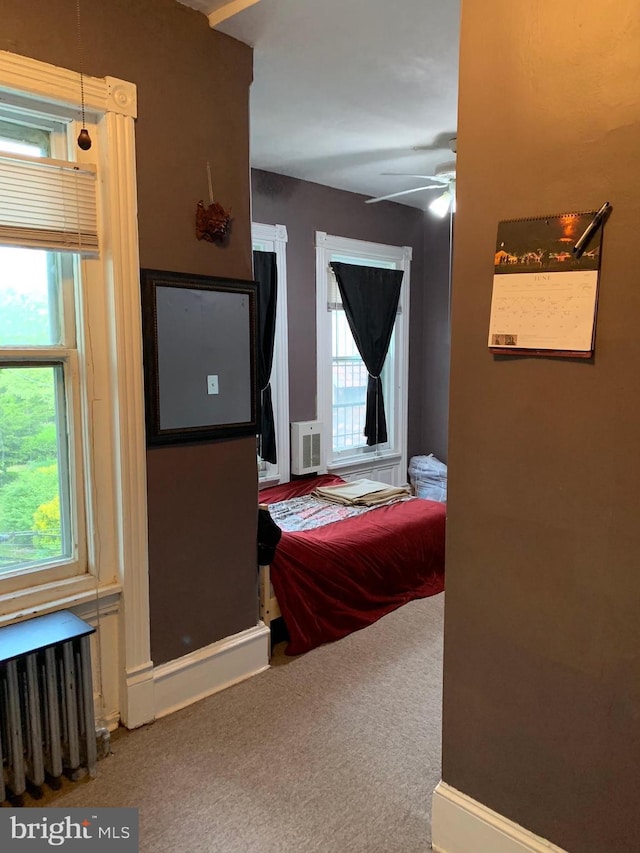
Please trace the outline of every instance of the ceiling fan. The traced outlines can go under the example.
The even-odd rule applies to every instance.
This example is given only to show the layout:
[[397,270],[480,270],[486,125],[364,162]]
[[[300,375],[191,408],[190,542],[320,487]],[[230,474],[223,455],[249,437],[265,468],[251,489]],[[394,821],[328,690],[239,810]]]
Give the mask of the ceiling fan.
[[[430,183],[417,187],[366,200],[368,204],[397,198],[410,194],[427,190],[438,189],[442,191],[429,205],[429,209],[438,216],[443,217],[447,214],[450,208],[455,210],[455,194],[456,164],[455,160],[437,165],[434,175],[424,175],[389,172],[382,174],[418,178],[429,181]],[[456,149],[456,137],[452,137],[449,141],[449,146],[455,155]]]

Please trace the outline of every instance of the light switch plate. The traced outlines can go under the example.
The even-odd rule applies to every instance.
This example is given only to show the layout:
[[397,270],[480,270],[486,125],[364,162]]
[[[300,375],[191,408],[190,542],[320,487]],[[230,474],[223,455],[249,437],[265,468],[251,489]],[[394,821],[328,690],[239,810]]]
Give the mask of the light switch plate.
[[218,380],[218,375],[207,375],[207,390],[209,395],[216,395],[219,393]]

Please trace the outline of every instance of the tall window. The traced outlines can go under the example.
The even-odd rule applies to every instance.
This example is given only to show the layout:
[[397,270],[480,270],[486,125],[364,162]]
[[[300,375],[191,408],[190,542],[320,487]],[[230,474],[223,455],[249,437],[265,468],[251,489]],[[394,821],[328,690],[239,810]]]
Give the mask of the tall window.
[[[326,467],[336,469],[353,465],[387,463],[391,457],[406,458],[406,398],[410,249],[336,237],[317,231],[316,238],[317,270],[317,358],[318,380],[318,418],[323,422]],[[389,269],[403,269],[404,273],[399,308],[382,376],[388,431],[388,441],[368,448],[364,433],[368,373],[354,341],[342,304],[337,283],[329,265],[333,261]]]
[[[127,725],[136,726],[153,717],[153,683],[149,636],[145,443],[135,164],[136,87],[126,80],[84,76],[87,127],[94,145],[87,151],[78,149],[78,73],[0,50],[0,622],[8,623],[40,611],[82,606],[108,641],[93,646],[94,672],[103,692],[105,712],[121,713]],[[109,619],[100,622],[98,606],[103,599],[109,602]]]
[[[80,280],[78,258],[72,254],[16,245],[0,245],[0,578],[45,568],[49,580],[77,573],[87,568],[84,532],[82,455],[78,448],[79,415],[78,377],[80,372],[76,331],[76,293]],[[39,233],[32,242],[41,242],[42,229],[38,209],[40,184],[26,176],[33,158],[41,158],[44,167],[43,182],[52,179],[52,171],[45,171],[52,155],[65,156],[68,136],[64,125],[44,118],[24,120],[18,111],[0,118],[0,154],[15,155],[5,159],[0,170],[2,185],[2,242],[30,243],[21,225],[29,221]],[[14,225],[5,225],[14,213]],[[42,194],[52,191],[43,185]]]
[[[339,289],[333,273],[329,270],[329,295],[328,304],[331,314],[332,409],[331,428],[334,459],[367,451],[364,436],[368,372],[356,346],[342,303]],[[395,396],[393,392],[396,362],[395,351],[395,335],[392,336],[382,374],[383,394],[387,404],[387,416],[390,427],[388,431],[388,441],[378,446],[378,450],[395,447],[394,432],[395,423],[394,412]],[[338,261],[354,265],[393,269],[400,268],[395,261],[375,260],[357,255],[352,256],[331,252],[330,261]]]
[[289,478],[290,465],[288,355],[287,328],[287,281],[286,258],[287,230],[285,226],[252,223],[252,242],[254,251],[275,252],[276,256],[278,284],[276,324],[273,363],[270,382],[271,382],[272,398],[276,437],[277,463],[274,465],[258,457],[258,474],[261,487],[269,483],[286,482]]
[[[144,477],[144,430],[134,150],[135,87],[123,80],[85,77],[86,125],[94,145],[86,152],[75,144],[79,131],[76,73],[0,50],[0,618],[8,622],[26,612],[84,602],[134,588],[125,625],[143,635],[146,599],[146,491]],[[138,645],[127,647],[127,666],[138,665],[134,655],[149,658],[143,637]]]

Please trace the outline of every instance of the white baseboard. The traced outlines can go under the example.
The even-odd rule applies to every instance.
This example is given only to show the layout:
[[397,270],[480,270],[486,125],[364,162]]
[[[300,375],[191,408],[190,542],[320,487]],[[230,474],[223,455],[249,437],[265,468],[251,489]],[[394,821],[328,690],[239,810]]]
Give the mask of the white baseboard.
[[432,805],[432,849],[437,853],[566,853],[561,848],[538,836],[445,783],[441,781],[434,791]]
[[153,675],[154,679],[155,718],[163,717],[258,673],[268,668],[270,630],[262,623],[258,625],[180,658],[155,667]]
[[154,717],[154,670],[152,660],[129,669],[124,674],[124,681],[121,696],[121,715],[123,724],[130,729],[136,728],[153,721]]

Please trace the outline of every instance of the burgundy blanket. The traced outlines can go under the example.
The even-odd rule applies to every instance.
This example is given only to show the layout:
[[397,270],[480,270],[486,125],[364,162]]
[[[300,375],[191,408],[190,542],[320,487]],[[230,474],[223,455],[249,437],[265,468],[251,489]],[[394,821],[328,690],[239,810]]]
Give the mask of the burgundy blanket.
[[[302,532],[283,532],[271,569],[271,581],[291,639],[285,652],[292,655],[303,653],[326,642],[335,640],[366,626],[409,601],[439,593],[444,589],[445,504],[417,498],[373,509],[361,515]],[[309,493],[318,486],[344,482],[338,477],[327,475],[264,489],[259,494],[259,503],[268,504]]]

